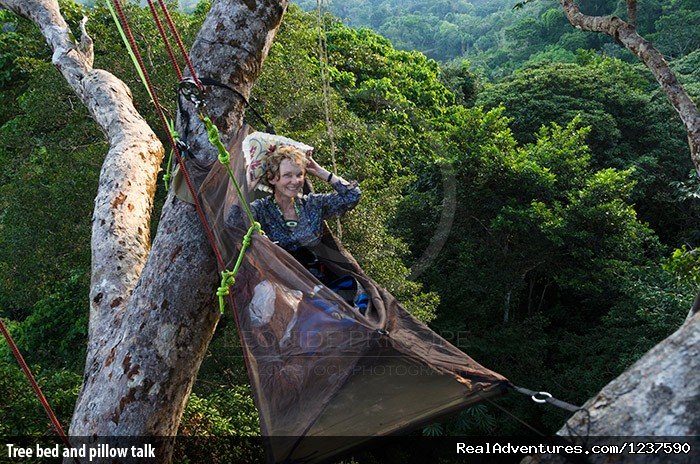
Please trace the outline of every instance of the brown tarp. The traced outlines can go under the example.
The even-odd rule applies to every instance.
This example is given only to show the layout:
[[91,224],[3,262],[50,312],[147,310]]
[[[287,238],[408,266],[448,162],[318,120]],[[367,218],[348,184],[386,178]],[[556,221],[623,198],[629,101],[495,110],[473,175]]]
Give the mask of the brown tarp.
[[[326,228],[322,244],[313,250],[336,276],[354,276],[370,297],[370,306],[364,315],[320,282],[291,256],[265,236],[255,235],[231,290],[243,348],[259,414],[262,434],[267,438],[269,460],[275,462],[319,462],[373,437],[407,431],[504,391],[507,379],[483,367],[406,312],[393,296],[364,274],[355,260]],[[232,269],[249,224],[240,207],[240,202],[223,166],[218,163],[203,169],[191,161],[187,166],[199,188],[199,197],[228,268]],[[251,201],[253,193],[247,190],[241,145],[249,130],[245,125],[230,145],[231,167],[247,201]]]

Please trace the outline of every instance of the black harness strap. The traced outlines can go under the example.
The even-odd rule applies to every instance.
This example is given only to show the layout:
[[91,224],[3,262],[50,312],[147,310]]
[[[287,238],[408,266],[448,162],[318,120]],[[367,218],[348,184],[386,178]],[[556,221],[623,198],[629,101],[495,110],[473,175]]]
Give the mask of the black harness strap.
[[544,392],[538,392],[522,387],[512,385],[512,388],[516,391],[524,395],[531,397],[532,400],[538,403],[548,403],[559,408],[575,413],[582,409],[582,408],[554,398],[551,394]]
[[272,134],[276,134],[274,127],[269,122],[265,120],[251,104],[240,91],[230,86],[220,82],[212,78],[206,77],[201,77],[200,82],[205,85],[214,86],[218,87],[223,88],[237,95],[245,104],[246,108],[250,109],[253,114],[265,127],[266,132]]

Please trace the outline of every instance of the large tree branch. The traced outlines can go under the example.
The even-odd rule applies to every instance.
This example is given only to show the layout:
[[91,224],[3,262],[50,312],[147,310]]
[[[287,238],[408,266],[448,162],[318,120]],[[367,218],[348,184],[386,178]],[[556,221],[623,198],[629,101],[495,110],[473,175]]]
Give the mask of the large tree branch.
[[[700,175],[700,112],[694,103],[669,67],[662,55],[652,44],[637,33],[634,25],[626,22],[616,16],[589,16],[582,13],[574,0],[559,0],[569,21],[574,27],[587,31],[599,32],[604,33],[612,37],[639,58],[650,70],[657,80],[686,127],[691,154],[691,158],[699,175]],[[629,9],[636,16],[636,2],[627,2],[635,5]]]
[[[217,279],[216,264],[193,206],[169,195],[164,206],[157,235],[149,254],[149,221],[156,176],[163,150],[150,129],[133,107],[129,91],[124,84],[106,72],[91,68],[90,42],[86,36],[79,46],[70,40],[68,28],[54,0],[0,0],[0,4],[36,22],[54,52],[53,61],[107,136],[110,146],[101,174],[93,221],[93,264],[89,342],[83,386],[76,405],[70,429],[71,435],[92,436],[175,436],[184,406],[218,319],[213,297]],[[288,0],[215,0],[190,56],[200,76],[212,77],[235,88],[247,97],[257,77],[288,4]],[[243,101],[232,92],[214,88],[206,98],[208,111],[228,139],[242,123]],[[190,107],[188,121],[178,121],[178,131],[186,136],[195,157],[205,163],[213,161],[215,155],[194,109]],[[158,455],[158,461],[169,461],[169,455]]]
[[[213,253],[205,238],[193,206],[176,198],[171,193],[164,206],[157,234],[146,266],[126,308],[104,326],[97,345],[105,347],[89,354],[84,382],[70,429],[72,435],[92,435],[171,436],[176,434],[183,409],[219,317],[214,301],[214,291],[218,278]],[[242,0],[224,0],[214,3],[192,50],[191,56],[199,76],[209,76],[234,87],[247,96],[259,73],[287,5],[287,0],[264,0],[253,2]],[[243,113],[243,101],[226,90],[213,89],[207,97],[207,108],[227,138],[239,127]],[[189,107],[189,124],[179,120],[178,131],[186,136],[193,155],[204,163],[212,161],[215,155],[194,109]]]
[[92,265],[90,303],[90,352],[96,339],[95,333],[124,308],[145,264],[150,246],[150,222],[157,174],[163,155],[163,147],[144,120],[134,108],[131,93],[124,83],[106,71],[92,68],[92,53],[91,40],[84,34],[80,44],[76,44],[69,36],[70,31],[61,14],[56,0],[0,0],[0,5],[34,22],[40,29],[53,52],[52,61],[105,134],[110,146],[102,167],[92,223]]
[[[572,432],[584,437],[593,436],[613,437],[620,436],[643,438],[648,437],[697,437],[700,433],[700,425],[697,419],[697,405],[700,398],[700,357],[697,350],[700,345],[700,313],[696,313],[673,334],[653,348],[630,368],[603,388],[597,395],[586,402],[583,407],[589,412],[577,412],[557,434],[567,437]],[[589,463],[605,463],[614,458],[618,462],[626,462],[633,457],[634,462],[649,463],[682,462],[673,460],[672,456],[661,453],[645,455],[622,455],[593,454],[586,456]],[[569,461],[561,456],[548,454],[524,458],[521,464],[563,464]]]

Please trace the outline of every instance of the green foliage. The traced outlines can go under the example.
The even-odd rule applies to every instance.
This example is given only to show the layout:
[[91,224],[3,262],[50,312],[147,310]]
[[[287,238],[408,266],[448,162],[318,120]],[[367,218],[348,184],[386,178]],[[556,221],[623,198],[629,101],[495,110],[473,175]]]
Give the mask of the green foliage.
[[[405,47],[432,46],[429,57],[461,57],[443,67],[418,52],[396,50],[389,40],[368,29],[352,29],[325,15],[335,153],[325,124],[316,17],[290,6],[251,99],[279,133],[314,144],[319,161],[329,167],[335,158],[340,175],[361,181],[364,200],[342,222],[343,241],[370,276],[394,293],[413,314],[432,325],[480,362],[520,384],[551,391],[567,401],[581,403],[682,322],[697,285],[697,179],[692,176],[683,129],[649,74],[620,60],[601,57],[596,51],[613,45],[604,37],[572,30],[557,7],[543,1],[512,12],[512,0],[404,2],[350,0],[329,5],[339,15],[386,32]],[[0,164],[0,243],[0,309],[59,409],[62,420],[68,419],[77,390],[87,316],[90,216],[100,163],[107,147],[95,125],[50,64],[50,52],[32,25],[0,11]],[[224,317],[203,364],[180,429],[182,436],[252,436],[260,431],[233,322]],[[691,25],[697,9],[691,2],[647,0],[640,9],[639,28],[684,57],[672,64],[693,95],[700,95],[700,52],[678,49],[680,36],[671,30],[669,20]],[[42,434],[47,428],[45,418],[22,385],[22,379],[3,346],[0,351],[1,434]],[[95,41],[96,66],[110,70],[126,82],[153,128],[156,118],[102,2],[89,11],[89,29]],[[479,405],[422,432],[429,435],[525,433],[519,426],[488,406]],[[147,11],[131,3],[127,7],[140,45],[148,49],[157,88],[171,89],[174,78]],[[498,401],[534,426],[553,432],[566,416],[509,397]],[[250,451],[231,445],[215,455],[205,442],[188,447],[183,462],[246,460]],[[178,14],[176,20],[189,44],[210,5],[189,3],[190,16]],[[67,1],[61,5],[73,30],[85,10]],[[608,14],[618,7],[607,1],[586,2],[586,12]],[[484,76],[508,76],[498,83],[485,84]],[[165,105],[173,108],[173,95],[163,91]],[[408,277],[419,268],[420,282]]]
[[227,389],[210,395],[205,398],[193,393],[189,397],[178,432],[179,435],[190,436],[221,435],[246,436],[259,435],[259,424],[257,412],[254,405],[250,388],[246,386],[232,386]]
[[[500,108],[486,114],[472,109],[471,127],[466,116],[460,129],[477,140],[454,139],[456,154],[450,158],[456,180],[456,211],[448,240],[422,280],[442,297],[434,325],[469,354],[517,382],[557,391],[563,386],[577,385],[568,401],[581,402],[645,351],[652,339],[657,340],[668,334],[681,320],[687,308],[689,289],[676,286],[658,266],[664,252],[651,229],[639,220],[631,201],[635,185],[632,169],[596,168],[586,141],[591,128],[581,126],[583,118],[575,117],[566,127],[555,124],[541,127],[532,143],[516,146]],[[428,224],[433,223],[443,194],[433,181],[431,187],[405,198],[397,214],[397,228],[409,242],[414,256],[427,245],[422,238],[430,235]],[[543,414],[514,403],[507,406],[546,430],[556,430],[564,416]],[[625,358],[600,370],[581,372],[594,356],[605,359]],[[600,330],[610,331],[610,337],[586,350],[574,349]],[[626,337],[614,328],[626,318],[638,327]],[[495,428],[499,433],[514,433],[513,425],[498,419]],[[483,125],[488,116],[493,123]]]
[[685,178],[693,167],[687,152],[687,141],[681,122],[673,117],[670,106],[646,70],[615,59],[601,58],[591,53],[579,52],[577,59],[578,63],[543,63],[524,68],[501,82],[485,85],[476,103],[488,108],[503,104],[505,114],[512,119],[511,127],[516,139],[530,143],[539,128],[552,121],[562,124],[578,116],[584,124],[592,126],[586,140],[591,149],[592,163],[597,167],[634,168],[631,175],[637,183],[632,197],[643,220],[649,222],[666,243],[677,244],[679,230],[688,230],[687,239],[694,240],[695,234],[691,225],[698,216],[697,205],[687,202],[680,208],[673,182]]
[[454,102],[468,107],[474,104],[477,94],[480,89],[478,77],[470,70],[471,64],[466,59],[460,62],[449,63],[442,66],[440,78],[444,85],[454,93],[457,100]]
[[[518,2],[514,0],[421,2],[416,0],[347,0],[343,2],[329,2],[325,8],[354,27],[368,27],[384,35],[398,48],[404,50],[418,50],[432,58],[444,62],[467,59],[477,68],[494,78],[504,77],[538,55],[553,49],[562,50],[558,55],[550,55],[550,59],[570,61],[570,54],[579,49],[591,49],[631,61],[636,59],[606,35],[574,30],[568,22],[560,5],[550,1],[530,1]],[[697,49],[700,44],[698,35],[700,20],[697,2],[679,1],[646,0],[638,2],[637,30],[660,47],[662,52],[675,58],[683,56]],[[625,2],[612,2],[608,0],[590,0],[578,2],[583,12],[593,15],[616,15],[626,19]],[[298,0],[298,5],[307,10],[316,9],[316,0]]]
[[697,249],[690,250],[685,244],[681,248],[674,250],[671,256],[663,264],[663,269],[672,275],[675,276],[679,283],[693,287],[700,285],[700,260]]
[[663,3],[662,14],[654,23],[655,33],[649,36],[663,53],[672,57],[681,57],[700,48],[700,11],[695,3],[680,0],[674,0]]
[[[0,436],[27,436],[38,437],[54,434],[53,427],[24,374],[3,341],[0,345],[0,399]],[[46,371],[37,365],[32,365],[32,369],[38,383],[42,389],[62,425],[66,431],[80,387],[81,376],[73,372],[64,370]],[[13,333],[12,324],[7,323]]]
[[192,393],[189,398],[179,427],[176,453],[179,462],[193,463],[204,462],[222,463],[229,462],[258,462],[264,453],[261,442],[242,439],[238,441],[230,437],[251,437],[260,435],[260,428],[258,416],[249,386],[232,386],[205,397]]
[[87,331],[89,307],[86,290],[89,285],[89,275],[84,269],[71,274],[67,281],[58,282],[55,289],[46,296],[37,301],[28,317],[18,325],[18,331],[16,339],[19,348],[25,354],[26,362],[40,364],[46,368],[60,369],[62,368],[77,372],[81,370],[85,361],[85,349],[87,342]]
[[494,431],[496,424],[495,418],[484,404],[479,404],[463,410],[454,418],[444,423],[435,423],[424,427],[422,432],[424,436],[459,436],[478,435],[485,436]]
[[427,426],[423,428],[422,432],[424,436],[433,437],[438,436],[442,436],[443,434],[443,429],[442,425],[438,423],[434,423]]

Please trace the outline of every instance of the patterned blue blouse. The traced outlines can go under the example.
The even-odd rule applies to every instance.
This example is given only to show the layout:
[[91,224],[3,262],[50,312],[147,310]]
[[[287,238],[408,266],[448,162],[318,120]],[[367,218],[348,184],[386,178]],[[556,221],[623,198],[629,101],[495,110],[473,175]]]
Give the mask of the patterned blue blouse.
[[347,185],[336,179],[331,185],[337,193],[321,194],[312,193],[296,199],[299,215],[298,224],[295,228],[287,226],[281,212],[274,201],[272,195],[252,202],[251,207],[253,214],[269,238],[287,251],[292,252],[302,247],[311,247],[319,244],[321,238],[323,221],[329,218],[342,216],[356,206],[360,199],[361,191],[356,181]]

